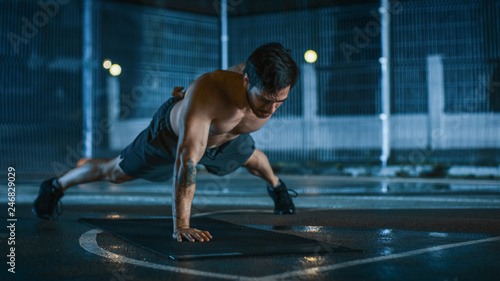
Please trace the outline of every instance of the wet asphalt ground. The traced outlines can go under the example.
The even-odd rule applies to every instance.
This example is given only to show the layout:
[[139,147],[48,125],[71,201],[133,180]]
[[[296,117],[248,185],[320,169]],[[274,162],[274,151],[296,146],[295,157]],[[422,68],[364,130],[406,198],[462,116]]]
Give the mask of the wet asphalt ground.
[[9,272],[10,247],[7,242],[12,235],[7,216],[7,193],[3,194],[0,202],[5,208],[0,236],[0,251],[3,261],[0,276],[2,280],[275,280],[500,280],[500,182],[494,181],[350,178],[321,176],[282,176],[288,187],[300,193],[295,200],[298,212],[294,215],[273,215],[271,199],[267,196],[264,183],[258,179],[243,173],[224,178],[200,175],[193,207],[193,215],[205,216],[252,227],[291,234],[362,250],[350,252],[301,255],[285,255],[214,258],[190,261],[176,261],[140,248],[113,235],[78,222],[78,218],[157,218],[171,215],[170,183],[161,184],[139,181],[122,184],[94,183],[70,189],[62,199],[64,211],[58,221],[41,221],[31,213],[31,203],[36,196],[40,180],[17,179],[15,214],[15,273]]

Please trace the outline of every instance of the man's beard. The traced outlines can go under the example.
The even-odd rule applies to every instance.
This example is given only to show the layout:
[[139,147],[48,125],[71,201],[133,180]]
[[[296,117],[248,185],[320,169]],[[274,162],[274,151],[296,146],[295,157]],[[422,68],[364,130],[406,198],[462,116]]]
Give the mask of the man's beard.
[[267,117],[262,115],[262,113],[261,113],[254,107],[249,98],[249,93],[247,89],[247,101],[251,109],[255,116],[256,115],[258,118],[265,119],[269,117],[268,115]]

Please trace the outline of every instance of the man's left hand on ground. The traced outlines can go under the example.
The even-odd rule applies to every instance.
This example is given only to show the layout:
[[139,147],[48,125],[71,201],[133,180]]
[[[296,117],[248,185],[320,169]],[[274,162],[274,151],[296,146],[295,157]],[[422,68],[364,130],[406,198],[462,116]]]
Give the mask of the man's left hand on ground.
[[175,239],[179,242],[182,242],[182,240],[186,240],[191,242],[200,241],[200,242],[209,241],[213,238],[212,237],[208,231],[204,231],[193,228],[180,228],[176,229],[172,236]]

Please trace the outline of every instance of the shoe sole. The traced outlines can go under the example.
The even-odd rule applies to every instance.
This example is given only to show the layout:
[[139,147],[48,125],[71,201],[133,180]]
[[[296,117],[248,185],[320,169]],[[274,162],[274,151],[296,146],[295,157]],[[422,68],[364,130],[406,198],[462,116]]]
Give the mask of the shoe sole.
[[295,214],[295,211],[291,212],[279,211],[274,211],[274,214],[280,214],[278,215],[289,214]]
[[34,205],[32,208],[32,212],[39,218],[46,220],[50,220],[50,216],[45,216],[39,215],[36,211]]

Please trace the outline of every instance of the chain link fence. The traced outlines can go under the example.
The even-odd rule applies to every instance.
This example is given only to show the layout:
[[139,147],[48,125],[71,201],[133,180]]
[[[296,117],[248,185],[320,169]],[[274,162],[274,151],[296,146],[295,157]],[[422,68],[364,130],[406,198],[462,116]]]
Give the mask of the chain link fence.
[[[115,157],[149,122],[151,117],[176,85],[187,87],[197,76],[220,67],[220,21],[217,1],[158,6],[158,1],[129,1],[93,0],[91,11],[92,25],[84,25],[84,2],[75,0],[55,1],[1,0],[0,19],[0,103],[0,161],[3,166],[15,166],[21,175],[50,175],[72,167],[84,153],[83,96],[89,94],[92,102],[93,157]],[[323,2],[313,1],[305,6],[296,1],[287,6],[268,1],[229,1],[229,65],[243,62],[256,47],[267,42],[279,42],[291,50],[302,71],[301,79],[290,93],[290,97],[268,124],[254,135],[258,147],[266,152],[273,163],[284,162],[299,163],[310,162],[378,164],[381,144],[381,75],[379,59],[381,54],[379,1],[344,2],[336,6]],[[448,163],[452,164],[497,165],[500,157],[500,0],[425,1],[392,1],[391,18],[392,69],[391,118],[391,164]],[[83,58],[84,30],[91,28],[93,53],[91,61],[92,93],[84,93]],[[101,64],[106,59],[121,66],[122,74],[113,77]],[[308,50],[315,50],[319,59],[313,64],[305,63],[303,55]]]

